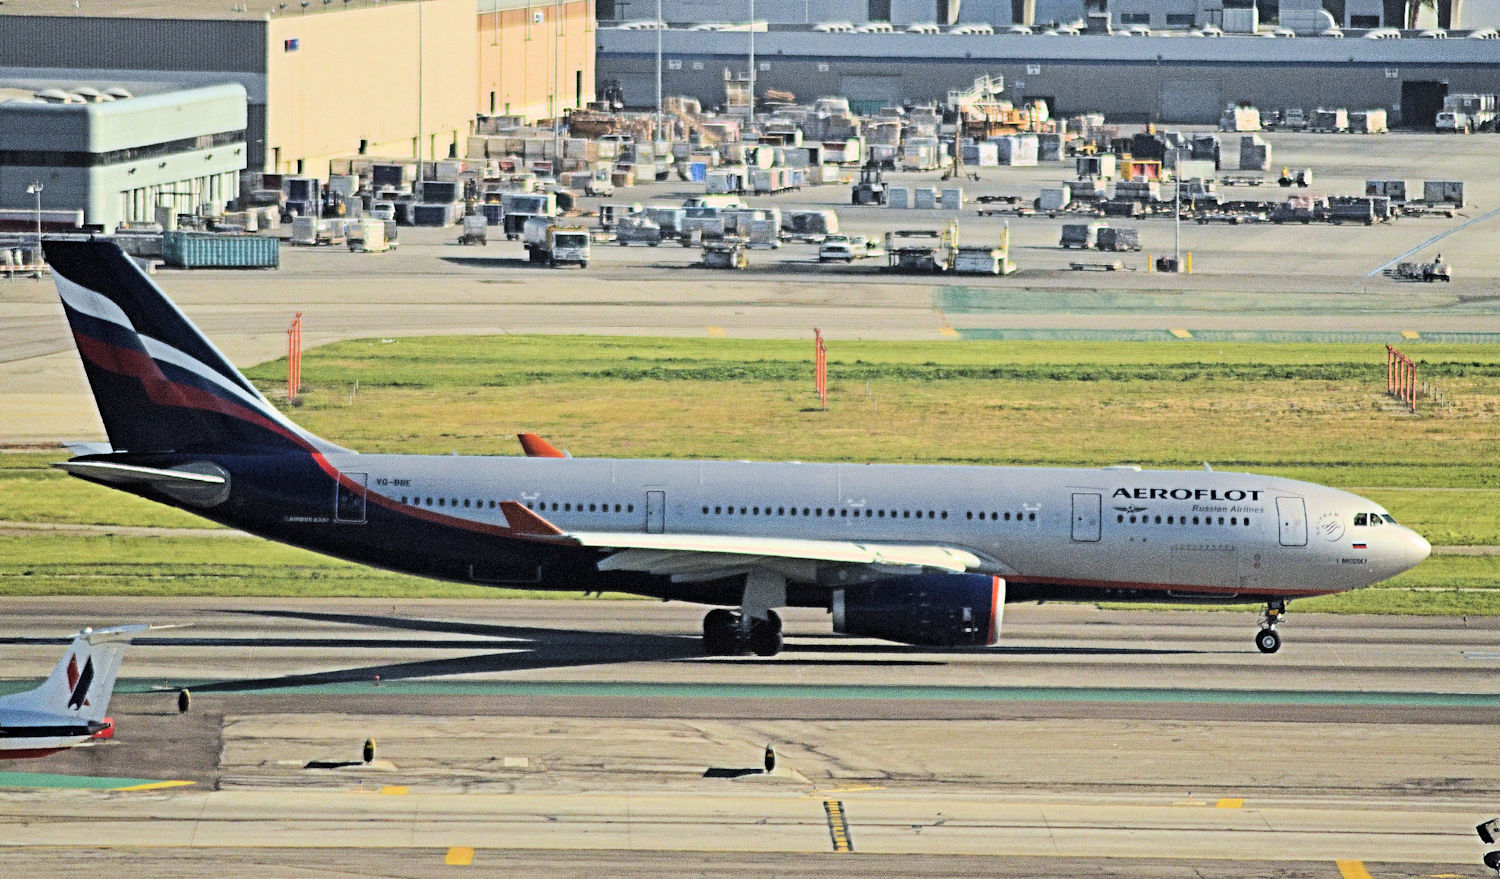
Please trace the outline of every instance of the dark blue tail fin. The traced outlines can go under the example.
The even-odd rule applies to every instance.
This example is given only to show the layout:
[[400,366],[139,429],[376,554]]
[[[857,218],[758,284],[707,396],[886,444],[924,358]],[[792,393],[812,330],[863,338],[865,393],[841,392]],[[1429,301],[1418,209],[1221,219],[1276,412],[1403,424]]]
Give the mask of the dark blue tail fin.
[[149,452],[276,449],[337,452],[341,449],[302,430],[276,410],[210,343],[122,250],[110,240],[45,240],[44,249],[100,413],[114,452]]

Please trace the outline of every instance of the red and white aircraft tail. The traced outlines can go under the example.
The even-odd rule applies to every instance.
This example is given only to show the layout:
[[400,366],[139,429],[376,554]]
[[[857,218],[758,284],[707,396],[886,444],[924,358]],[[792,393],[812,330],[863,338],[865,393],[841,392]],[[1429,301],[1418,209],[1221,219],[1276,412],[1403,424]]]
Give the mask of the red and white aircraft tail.
[[0,698],[0,759],[38,756],[98,739],[112,737],[113,725],[106,715],[126,646],[135,635],[152,627],[144,623],[99,629],[84,629],[77,634],[50,676],[38,688]]

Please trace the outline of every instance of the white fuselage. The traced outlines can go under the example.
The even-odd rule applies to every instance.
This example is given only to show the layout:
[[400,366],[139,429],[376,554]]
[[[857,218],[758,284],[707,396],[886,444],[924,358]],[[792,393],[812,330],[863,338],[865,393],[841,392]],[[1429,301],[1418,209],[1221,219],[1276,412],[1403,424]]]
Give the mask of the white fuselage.
[[363,474],[369,491],[390,503],[457,519],[504,526],[499,502],[518,499],[563,530],[760,536],[941,545],[969,550],[985,561],[983,572],[1004,576],[1011,582],[1208,594],[1309,595],[1362,587],[1405,571],[1426,557],[1431,548],[1420,536],[1390,519],[1380,505],[1345,491],[1279,477],[1215,471],[1145,471],[1134,468],[1074,469],[1005,467],[533,458],[487,458],[334,454],[328,461],[345,474]]

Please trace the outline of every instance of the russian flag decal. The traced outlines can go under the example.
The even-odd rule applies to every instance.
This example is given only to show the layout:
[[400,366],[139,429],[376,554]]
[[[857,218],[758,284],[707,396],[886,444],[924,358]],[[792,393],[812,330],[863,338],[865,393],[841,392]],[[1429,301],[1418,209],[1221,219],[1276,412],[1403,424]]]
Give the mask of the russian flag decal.
[[1353,549],[1362,550],[1367,550],[1367,544],[1362,542],[1351,544]]

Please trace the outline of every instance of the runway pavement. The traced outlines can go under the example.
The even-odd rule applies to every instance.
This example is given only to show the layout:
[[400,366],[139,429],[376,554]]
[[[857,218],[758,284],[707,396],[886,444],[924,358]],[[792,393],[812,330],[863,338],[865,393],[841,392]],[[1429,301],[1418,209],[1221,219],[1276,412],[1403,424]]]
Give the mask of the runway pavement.
[[[1500,704],[1500,624],[1486,620],[1290,616],[1281,654],[1254,652],[1250,614],[1114,612],[1059,605],[1010,607],[999,649],[936,651],[831,636],[819,611],[788,614],[788,651],[773,659],[702,659],[693,641],[702,609],[647,601],[446,602],[105,599],[7,599],[0,622],[0,661],[9,691],[50,668],[66,635],[84,623],[137,621],[191,625],[149,633],[127,655],[114,744],[0,767],[47,777],[0,775],[0,864],[80,877],[113,856],[166,877],[253,869],[260,875],[428,875],[462,872],[452,859],[508,875],[701,875],[736,869],[771,875],[875,875],[1364,876],[1480,875],[1473,826],[1500,806],[1492,759],[1500,742],[1492,717]],[[55,788],[102,775],[119,788],[179,779],[191,785],[118,791]],[[172,686],[192,687],[192,711],[177,715]],[[378,742],[377,762],[365,767],[358,752],[366,737]],[[765,745],[776,747],[776,771],[760,772]]]

